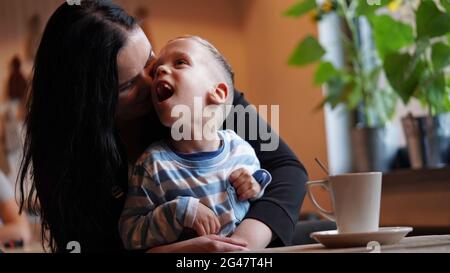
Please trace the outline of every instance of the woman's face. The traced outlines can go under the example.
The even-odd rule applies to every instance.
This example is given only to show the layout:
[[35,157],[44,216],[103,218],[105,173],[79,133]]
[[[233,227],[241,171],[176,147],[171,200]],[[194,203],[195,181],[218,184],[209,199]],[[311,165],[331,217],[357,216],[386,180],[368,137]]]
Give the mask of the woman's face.
[[131,120],[146,114],[150,111],[152,106],[151,95],[151,88],[150,65],[154,57],[152,47],[143,31],[140,27],[136,27],[133,31],[129,32],[127,41],[125,45],[119,52],[117,58],[119,89],[117,112],[117,119],[122,120]]

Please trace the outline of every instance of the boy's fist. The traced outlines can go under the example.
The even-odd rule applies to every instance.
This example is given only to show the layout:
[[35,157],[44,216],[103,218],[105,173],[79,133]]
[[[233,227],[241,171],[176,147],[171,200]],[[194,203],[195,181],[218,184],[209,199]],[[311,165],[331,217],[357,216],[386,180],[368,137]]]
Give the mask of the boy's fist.
[[193,227],[192,227],[197,233],[200,236],[212,234],[216,234],[220,231],[221,225],[216,215],[210,208],[206,206],[201,203],[199,203],[194,221]]
[[231,173],[229,178],[230,182],[234,187],[237,193],[238,197],[241,201],[257,197],[261,191],[261,187],[259,183],[255,179],[249,171],[243,168],[241,168],[236,170]]

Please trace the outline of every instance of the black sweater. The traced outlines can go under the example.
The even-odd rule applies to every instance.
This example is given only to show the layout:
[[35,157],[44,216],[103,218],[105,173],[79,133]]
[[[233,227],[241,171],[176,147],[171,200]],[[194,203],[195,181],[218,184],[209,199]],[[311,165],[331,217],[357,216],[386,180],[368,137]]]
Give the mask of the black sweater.
[[[299,211],[305,195],[305,184],[308,179],[306,170],[291,150],[283,140],[279,137],[279,145],[277,149],[273,151],[261,151],[261,143],[270,142],[261,140],[259,132],[256,140],[251,140],[247,134],[246,136],[240,135],[254,148],[262,167],[270,172],[272,176],[272,181],[266,189],[263,197],[253,203],[246,217],[256,219],[266,224],[275,234],[278,238],[269,246],[283,246],[290,245],[296,222],[298,221]],[[249,105],[241,92],[235,92],[233,105],[241,105],[245,106]],[[258,116],[258,128],[266,126],[271,132],[270,128],[262,118]],[[245,129],[248,131],[250,117],[246,119]],[[278,137],[273,131],[271,137]]]

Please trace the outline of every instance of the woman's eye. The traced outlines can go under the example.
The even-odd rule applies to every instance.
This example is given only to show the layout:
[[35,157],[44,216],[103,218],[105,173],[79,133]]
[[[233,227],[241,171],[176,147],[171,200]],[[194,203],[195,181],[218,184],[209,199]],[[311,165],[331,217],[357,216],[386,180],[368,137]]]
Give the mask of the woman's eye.
[[150,75],[151,77],[155,77],[156,75],[157,70],[158,66],[157,67],[156,65],[152,67],[150,71]]
[[121,86],[119,86],[119,93],[124,93],[128,91],[134,87],[136,82],[137,81],[133,80]]

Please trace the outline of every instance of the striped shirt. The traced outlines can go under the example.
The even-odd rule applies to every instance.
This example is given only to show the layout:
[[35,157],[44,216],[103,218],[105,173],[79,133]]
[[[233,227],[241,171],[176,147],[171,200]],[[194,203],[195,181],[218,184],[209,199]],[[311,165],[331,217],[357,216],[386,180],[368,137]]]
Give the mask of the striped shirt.
[[175,153],[165,141],[156,142],[148,148],[135,165],[130,181],[128,194],[119,223],[119,229],[124,245],[128,249],[146,249],[160,245],[168,244],[177,241],[186,229],[192,228],[199,202],[208,207],[215,213],[221,224],[220,235],[228,236],[232,234],[239,223],[243,220],[250,206],[249,201],[239,201],[234,188],[227,179],[234,170],[241,168],[247,169],[261,185],[261,192],[255,199],[259,198],[263,195],[264,190],[271,180],[271,176],[267,171],[260,168],[260,164],[252,147],[232,130],[218,131],[222,145],[218,151],[211,153],[203,153],[186,156]]

